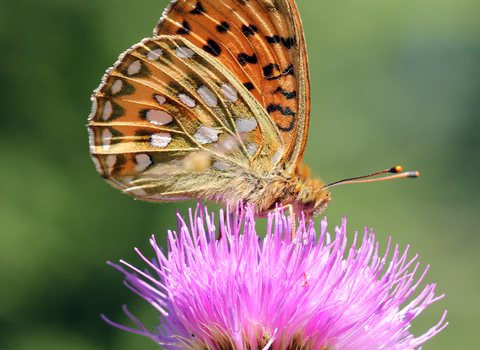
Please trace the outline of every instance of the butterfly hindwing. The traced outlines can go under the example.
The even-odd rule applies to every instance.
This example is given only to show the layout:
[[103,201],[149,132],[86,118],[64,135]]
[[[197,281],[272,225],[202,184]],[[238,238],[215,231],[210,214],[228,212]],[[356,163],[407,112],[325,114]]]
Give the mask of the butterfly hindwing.
[[254,167],[271,174],[278,165],[282,141],[276,128],[261,105],[239,80],[206,52],[179,36],[162,35],[152,39],[146,39],[123,54],[113,68],[108,71],[102,83],[93,96],[94,105],[89,123],[91,152],[98,171],[115,186],[134,196],[150,200],[174,200],[196,197],[215,197],[221,192],[222,186],[240,171],[249,171]]
[[309,76],[304,37],[300,19],[294,0],[177,0],[169,6],[160,20],[154,32],[155,36],[165,34],[182,36],[222,65],[242,83],[263,107],[269,117],[276,126],[283,143],[280,159],[280,164],[288,174],[296,171],[303,155],[308,131],[309,105]]

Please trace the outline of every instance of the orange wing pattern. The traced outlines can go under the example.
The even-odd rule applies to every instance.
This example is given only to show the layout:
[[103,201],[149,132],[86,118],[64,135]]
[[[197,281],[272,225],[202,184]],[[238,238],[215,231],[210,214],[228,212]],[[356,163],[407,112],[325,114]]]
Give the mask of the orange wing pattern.
[[216,60],[238,79],[264,108],[278,128],[283,144],[280,161],[287,174],[294,173],[302,159],[308,131],[309,107],[309,82],[308,67],[304,37],[300,19],[295,3],[291,0],[179,0],[172,3],[166,10],[154,31],[155,35],[171,35],[182,36]]
[[108,71],[93,97],[94,102],[89,125],[91,154],[100,174],[113,185],[134,196],[153,201],[163,201],[190,198],[218,198],[230,189],[231,193],[239,188],[232,186],[232,180],[239,179],[239,174],[252,173],[267,175],[272,174],[279,165],[282,143],[277,130],[263,108],[239,81],[220,64],[184,38],[162,35],[152,39],[146,39],[121,55],[114,67]]

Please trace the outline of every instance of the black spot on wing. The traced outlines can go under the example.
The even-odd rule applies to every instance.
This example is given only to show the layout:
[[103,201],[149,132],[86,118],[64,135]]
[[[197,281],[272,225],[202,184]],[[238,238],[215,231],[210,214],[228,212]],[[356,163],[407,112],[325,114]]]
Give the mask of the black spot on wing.
[[289,49],[294,45],[295,41],[293,37],[289,37],[285,38],[282,37],[281,39],[282,43],[286,49]]
[[230,28],[230,26],[227,22],[223,21],[218,25],[216,26],[216,30],[220,33],[222,34],[227,32]]
[[287,66],[283,71],[280,71],[279,65],[271,63],[263,67],[263,72],[265,79],[270,80],[280,79],[283,76],[290,75],[294,75],[293,66],[291,65]]
[[282,93],[286,99],[294,99],[296,96],[296,91],[288,92],[284,90],[280,87],[279,87],[272,93],[274,94],[278,92]]
[[215,40],[210,39],[208,40],[207,41],[207,45],[203,46],[203,49],[208,53],[215,57],[218,57],[221,53],[221,48]]
[[267,80],[271,77],[274,72],[274,70],[279,71],[279,66],[276,64],[271,63],[263,67],[263,73],[265,77]]
[[296,118],[294,114],[292,117],[292,119],[288,127],[285,128],[279,125],[278,123],[276,124],[277,126],[281,131],[288,132],[292,130],[294,126],[295,122],[295,118]]
[[242,66],[248,64],[246,63],[255,64],[259,61],[258,60],[256,54],[254,54],[251,56],[245,53],[239,53],[237,57],[238,62],[242,65]]
[[206,13],[204,8],[200,1],[198,1],[194,9],[190,11],[190,13],[196,15],[200,15]]
[[247,82],[243,84],[248,91],[250,91],[254,89],[254,85],[250,82]]
[[266,109],[269,114],[278,111],[283,115],[286,116],[292,116],[292,119],[288,127],[284,127],[280,126],[277,122],[277,127],[282,131],[287,132],[292,130],[294,126],[296,117],[295,113],[291,110],[289,106],[286,106],[284,110],[283,107],[278,104],[269,104]]
[[280,43],[280,39],[278,35],[276,35],[269,37],[270,36],[266,36],[266,39],[268,43]]
[[289,106],[286,106],[284,110],[281,105],[277,104],[269,104],[266,109],[268,113],[272,113],[276,111],[282,112],[280,113],[283,115],[292,115],[294,116],[295,114],[290,108]]
[[293,67],[294,66],[290,65],[288,66],[283,70],[282,75],[290,75],[294,76],[294,72]]
[[189,24],[185,19],[182,23],[182,27],[179,28],[176,33],[179,34],[190,34],[191,30],[191,28]]
[[242,32],[246,37],[254,35],[257,31],[258,30],[256,26],[252,24],[248,26],[244,25],[242,25]]

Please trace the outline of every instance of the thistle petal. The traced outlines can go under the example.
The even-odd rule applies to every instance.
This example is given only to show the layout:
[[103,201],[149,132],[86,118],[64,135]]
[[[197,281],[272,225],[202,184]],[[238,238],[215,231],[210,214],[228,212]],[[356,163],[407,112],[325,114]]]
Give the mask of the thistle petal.
[[268,215],[268,232],[263,240],[256,232],[253,207],[239,204],[235,213],[220,212],[219,229],[215,226],[213,215],[200,205],[194,213],[190,209],[190,224],[178,214],[178,233],[168,231],[168,253],[164,254],[152,236],[150,242],[156,253],[156,261],[151,262],[139,252],[153,273],[146,273],[122,261],[133,273],[117,265],[111,264],[126,275],[126,285],[159,310],[161,322],[154,331],[149,332],[124,308],[127,314],[141,329],[132,329],[106,320],[114,326],[147,336],[167,349],[279,349],[414,349],[446,327],[445,312],[439,323],[417,338],[409,332],[410,324],[427,306],[441,298],[434,295],[435,284],[427,285],[416,298],[409,300],[428,269],[415,282],[414,277],[418,264],[414,265],[415,258],[407,260],[408,247],[402,255],[395,245],[392,260],[386,263],[390,242],[383,257],[379,256],[374,234],[366,228],[359,248],[356,247],[357,233],[351,246],[347,246],[346,217],[331,239],[327,229],[327,218],[321,221],[319,240],[312,222],[300,221],[296,231],[296,238],[292,243],[290,223],[280,209]]

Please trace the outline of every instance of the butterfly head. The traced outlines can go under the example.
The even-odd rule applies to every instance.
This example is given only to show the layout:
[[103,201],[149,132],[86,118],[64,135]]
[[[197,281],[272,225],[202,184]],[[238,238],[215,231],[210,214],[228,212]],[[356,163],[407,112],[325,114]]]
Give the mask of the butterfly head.
[[310,169],[302,165],[298,172],[299,175],[296,187],[296,195],[294,201],[291,203],[295,209],[296,212],[303,212],[307,218],[307,219],[315,217],[322,214],[325,210],[330,200],[330,194],[326,189],[323,183],[318,179],[311,179],[310,174]]
[[307,219],[315,217],[322,214],[325,210],[330,200],[330,193],[324,188],[322,183],[318,180],[313,180],[308,183],[304,182],[300,182],[298,186],[298,194],[292,204],[295,209],[297,213],[303,212]]

